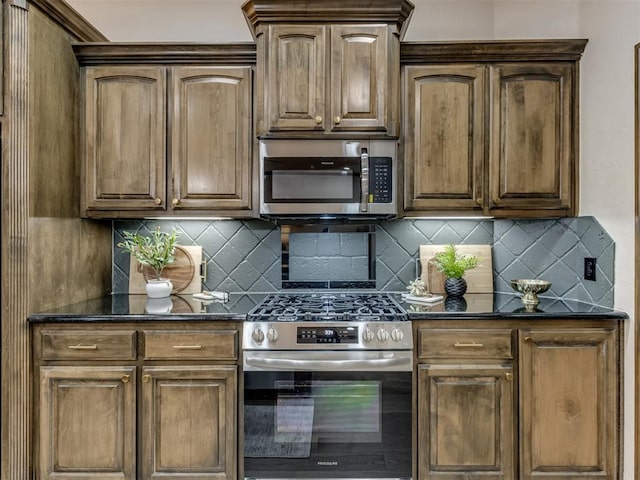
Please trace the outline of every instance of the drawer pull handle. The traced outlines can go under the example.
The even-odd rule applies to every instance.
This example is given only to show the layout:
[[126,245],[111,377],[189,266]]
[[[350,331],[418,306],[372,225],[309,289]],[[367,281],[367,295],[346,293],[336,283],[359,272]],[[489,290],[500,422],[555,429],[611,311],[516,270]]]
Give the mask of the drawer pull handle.
[[173,348],[179,350],[200,350],[202,349],[202,345],[198,344],[194,345],[174,345]]
[[473,341],[470,343],[463,343],[456,341],[454,345],[454,347],[458,348],[477,347],[483,347],[484,345],[480,343],[475,343],[477,342]]
[[149,383],[151,379],[151,376],[147,374],[145,374],[144,376],[143,374],[142,381],[145,383]]
[[128,383],[130,379],[130,375],[123,375],[121,379],[123,383]]
[[97,350],[98,348],[96,344],[88,345],[83,345],[77,344],[79,345],[70,345],[69,344],[68,349],[77,350]]

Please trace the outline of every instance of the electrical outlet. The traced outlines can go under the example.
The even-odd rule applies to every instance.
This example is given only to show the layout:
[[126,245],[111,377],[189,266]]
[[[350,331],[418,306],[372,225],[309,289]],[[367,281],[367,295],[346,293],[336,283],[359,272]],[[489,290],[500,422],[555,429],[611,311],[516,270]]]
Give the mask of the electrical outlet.
[[584,257],[584,279],[591,281],[596,281],[596,258],[590,257]]

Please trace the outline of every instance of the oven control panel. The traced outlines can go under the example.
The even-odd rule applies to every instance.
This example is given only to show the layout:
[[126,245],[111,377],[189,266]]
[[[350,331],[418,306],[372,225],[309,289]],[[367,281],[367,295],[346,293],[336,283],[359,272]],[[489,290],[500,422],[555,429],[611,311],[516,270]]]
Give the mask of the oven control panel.
[[338,322],[253,322],[249,321],[244,323],[242,347],[246,350],[359,350],[413,350],[412,328],[411,322],[401,321],[383,322],[385,321],[365,322],[342,321]]
[[297,343],[300,344],[338,343],[348,343],[355,344],[359,343],[358,326],[347,326],[345,327],[297,327]]

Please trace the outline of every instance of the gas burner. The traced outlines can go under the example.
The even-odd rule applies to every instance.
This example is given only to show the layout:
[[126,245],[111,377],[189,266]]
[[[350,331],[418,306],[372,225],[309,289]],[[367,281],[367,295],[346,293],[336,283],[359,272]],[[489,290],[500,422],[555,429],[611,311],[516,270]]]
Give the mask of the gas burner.
[[253,309],[249,312],[247,317],[249,321],[283,322],[302,321],[390,321],[407,320],[407,315],[403,308],[394,300],[390,294],[378,293],[347,293],[276,294],[270,294]]

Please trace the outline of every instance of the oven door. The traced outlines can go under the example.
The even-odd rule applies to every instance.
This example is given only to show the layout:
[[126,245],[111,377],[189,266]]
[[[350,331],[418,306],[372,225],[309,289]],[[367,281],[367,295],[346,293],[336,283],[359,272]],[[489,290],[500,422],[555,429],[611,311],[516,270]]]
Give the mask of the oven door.
[[387,479],[411,478],[412,462],[412,403],[411,398],[412,352],[348,352],[342,351],[286,352],[244,351],[244,478],[295,479],[334,479],[338,478]]

